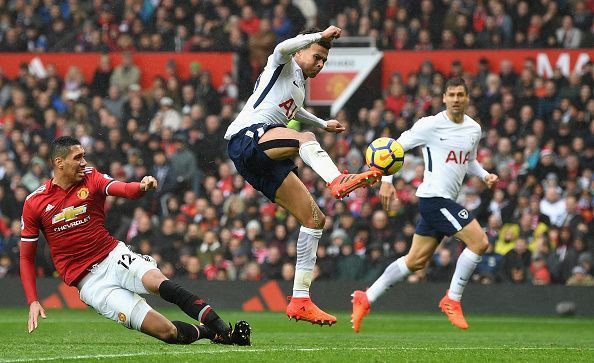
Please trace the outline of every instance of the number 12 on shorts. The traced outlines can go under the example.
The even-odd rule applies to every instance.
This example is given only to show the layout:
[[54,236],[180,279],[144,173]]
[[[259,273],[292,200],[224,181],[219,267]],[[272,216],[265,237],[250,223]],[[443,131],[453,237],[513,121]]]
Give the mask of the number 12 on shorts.
[[118,260],[118,264],[129,270],[129,266],[136,258],[137,257],[132,257],[131,254],[122,254],[120,260]]

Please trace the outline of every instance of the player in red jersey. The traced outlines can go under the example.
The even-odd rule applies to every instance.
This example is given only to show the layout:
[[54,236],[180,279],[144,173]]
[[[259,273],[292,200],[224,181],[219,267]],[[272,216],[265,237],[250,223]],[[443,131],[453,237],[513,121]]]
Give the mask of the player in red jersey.
[[[84,150],[79,141],[73,137],[65,136],[54,140],[51,151],[54,177],[28,196],[25,202],[21,222],[21,242],[20,269],[22,282],[29,306],[28,333],[37,328],[39,315],[46,319],[46,314],[37,297],[34,260],[40,230],[42,230],[49,245],[53,261],[64,282],[79,289],[81,300],[96,309],[98,313],[122,324],[128,328],[137,330],[171,344],[187,344],[206,338],[217,343],[245,345],[250,345],[250,327],[246,321],[238,321],[233,329],[222,320],[206,302],[164,276],[151,257],[136,254],[109,234],[104,225],[104,203],[107,195],[133,199],[141,197],[148,190],[155,189],[158,182],[153,176],[146,176],[139,182],[126,183],[117,181],[91,167],[87,167]],[[195,324],[169,320],[149,306],[139,294],[158,294],[165,300],[179,306],[186,314],[200,322]]]

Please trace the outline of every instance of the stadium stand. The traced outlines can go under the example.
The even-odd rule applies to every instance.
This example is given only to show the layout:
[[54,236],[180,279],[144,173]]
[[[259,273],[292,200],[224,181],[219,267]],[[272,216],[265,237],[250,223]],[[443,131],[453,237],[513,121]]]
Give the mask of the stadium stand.
[[[227,156],[223,132],[247,97],[274,44],[296,34],[303,26],[335,24],[343,29],[345,36],[371,36],[382,50],[417,50],[505,48],[590,48],[594,42],[594,1],[496,1],[325,0],[189,1],[187,6],[173,1],[44,1],[0,0],[0,52],[69,53],[103,52],[91,81],[86,83],[80,69],[72,65],[62,78],[53,64],[46,64],[42,73],[25,63],[14,78],[0,70],[0,277],[18,275],[20,217],[25,197],[49,177],[49,145],[54,137],[73,134],[82,141],[94,166],[120,180],[131,181],[150,173],[160,180],[159,190],[140,200],[108,199],[106,225],[114,235],[141,253],[154,255],[166,275],[211,280],[293,280],[297,221],[256,192],[235,172]],[[537,76],[533,62],[526,62],[519,73],[507,64],[496,65],[482,58],[473,73],[454,63],[451,71],[463,75],[471,89],[470,115],[482,124],[484,135],[478,157],[486,169],[499,173],[501,180],[494,193],[472,178],[465,186],[460,201],[485,227],[492,245],[472,278],[479,283],[552,284],[593,285],[594,222],[594,64],[589,60],[579,72],[566,76],[557,70],[549,80]],[[422,177],[422,157],[413,151],[395,181],[399,197],[390,213],[382,210],[374,189],[357,191],[343,201],[335,201],[320,178],[299,162],[300,175],[327,215],[325,233],[318,250],[317,279],[374,281],[388,264],[406,253],[410,244],[417,215],[414,192]],[[449,74],[437,72],[429,61],[407,76],[394,75],[383,92],[384,96],[358,109],[338,112],[337,119],[349,126],[347,134],[319,136],[320,141],[342,170],[357,171],[364,167],[363,151],[378,136],[397,136],[418,118],[441,110],[441,87]],[[189,77],[181,79],[174,61],[166,64],[167,77],[155,77],[150,87],[140,87],[142,69],[134,64],[134,54],[145,52],[233,51],[238,57],[236,79],[229,73],[216,88],[209,72],[193,61]],[[461,244],[453,238],[444,242],[427,268],[410,276],[408,282],[449,281]],[[55,275],[47,247],[38,249],[38,276]],[[113,52],[122,52],[122,62],[114,67],[109,56]]]

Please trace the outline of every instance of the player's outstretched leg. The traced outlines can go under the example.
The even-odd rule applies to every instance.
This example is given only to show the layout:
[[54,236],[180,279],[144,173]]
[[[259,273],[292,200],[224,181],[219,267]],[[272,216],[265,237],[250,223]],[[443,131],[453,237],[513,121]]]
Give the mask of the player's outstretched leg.
[[[225,323],[211,307],[203,300],[197,296],[191,293],[173,281],[165,280],[159,286],[159,295],[165,300],[177,305],[181,309],[189,316],[203,324],[211,332],[215,335],[214,341],[218,343],[227,344],[249,345],[250,334],[251,330],[248,323],[244,321],[240,321],[236,323],[235,328],[241,331],[235,332],[234,328],[229,324]],[[236,341],[232,340],[235,335]]]
[[312,133],[310,139],[300,144],[299,153],[304,162],[308,165],[319,175],[326,181],[327,185],[331,190],[333,196],[338,199],[342,199],[355,189],[362,187],[370,186],[379,181],[381,177],[381,173],[375,169],[358,174],[349,174],[347,170],[341,175],[336,166],[327,153],[321,148],[320,144],[316,141]]
[[370,311],[370,304],[368,300],[367,296],[365,292],[360,290],[356,290],[352,295],[352,312],[351,319],[352,327],[357,334],[360,330],[361,323],[364,317],[368,315]]
[[180,321],[172,321],[171,323],[175,326],[177,334],[173,337],[171,337],[164,342],[171,344],[190,344],[198,340],[204,339],[208,339],[215,343],[216,334],[209,329],[203,325],[195,325]]

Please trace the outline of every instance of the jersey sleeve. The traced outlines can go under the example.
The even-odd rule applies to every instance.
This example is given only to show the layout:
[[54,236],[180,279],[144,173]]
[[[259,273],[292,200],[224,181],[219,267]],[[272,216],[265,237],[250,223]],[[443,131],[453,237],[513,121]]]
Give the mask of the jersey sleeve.
[[305,123],[309,125],[321,128],[326,128],[328,123],[324,120],[312,114],[306,110],[302,108],[299,108],[296,113],[294,117],[295,120]]
[[420,119],[414,124],[412,128],[402,133],[400,137],[397,140],[402,146],[405,152],[418,146],[426,144],[428,140],[432,137],[432,131],[433,131],[431,119],[426,117]]
[[21,218],[21,241],[26,242],[37,242],[39,237],[40,226],[39,215],[35,211],[30,200],[26,200],[24,204],[23,211]]
[[321,33],[314,33],[312,34],[301,34],[293,38],[288,39],[278,44],[275,48],[272,55],[269,57],[268,64],[274,67],[278,66],[282,64],[286,64],[290,59],[292,55],[301,49],[306,47],[313,43],[318,42],[321,38]]
[[478,151],[478,147],[480,139],[481,132],[479,125],[478,133],[477,137],[470,154],[468,168],[468,175],[478,176],[482,181],[489,174],[480,164],[476,159]]
[[106,189],[107,195],[126,198],[129,199],[137,199],[143,196],[145,192],[141,190],[141,184],[138,182],[132,182],[128,183],[117,181],[109,184]]
[[89,174],[90,183],[96,190],[104,195],[109,195],[108,190],[109,186],[116,181],[112,177],[107,174],[100,173],[99,171],[94,168],[90,168],[84,171]]
[[24,204],[23,213],[21,219],[21,239],[20,254],[19,258],[20,262],[20,271],[21,281],[28,304],[30,304],[34,301],[38,300],[35,279],[35,258],[40,229],[39,218],[28,199]]

